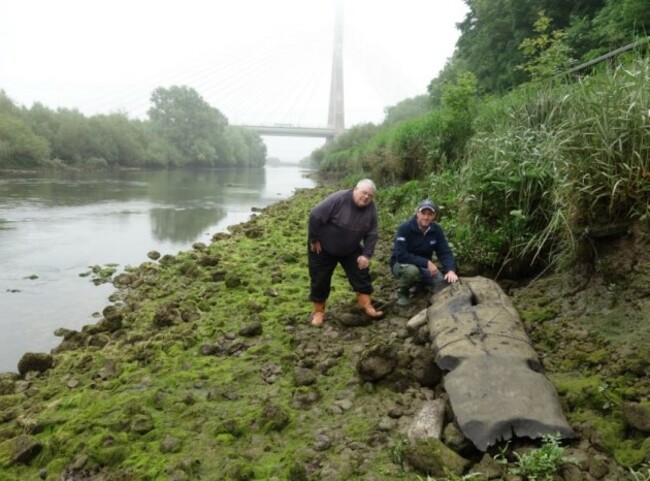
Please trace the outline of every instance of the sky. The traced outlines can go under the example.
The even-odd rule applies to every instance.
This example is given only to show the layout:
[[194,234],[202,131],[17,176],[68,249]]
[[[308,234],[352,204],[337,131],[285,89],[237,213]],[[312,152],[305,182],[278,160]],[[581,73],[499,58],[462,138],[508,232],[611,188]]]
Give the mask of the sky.
[[[118,0],[106,1],[70,0],[0,0],[0,87],[16,104],[31,107],[35,101],[51,108],[74,108],[87,115],[121,112],[132,118],[145,118],[151,94],[155,88],[182,84],[195,89],[207,103],[221,111],[233,125],[264,125],[287,124],[306,127],[324,127],[327,122],[336,0],[235,0],[231,2],[200,0]],[[343,9],[343,35],[345,127],[369,122],[381,123],[385,108],[407,98],[426,93],[427,84],[436,77],[452,54],[459,33],[455,25],[462,21],[468,9],[462,0],[342,0]],[[321,139],[265,137],[269,156],[295,162],[325,142]]]

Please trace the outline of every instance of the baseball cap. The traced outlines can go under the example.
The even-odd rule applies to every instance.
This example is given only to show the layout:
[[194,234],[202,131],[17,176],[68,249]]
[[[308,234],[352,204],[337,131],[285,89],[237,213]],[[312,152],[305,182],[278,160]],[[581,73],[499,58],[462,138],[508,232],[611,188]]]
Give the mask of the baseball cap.
[[420,212],[426,209],[428,209],[434,212],[434,214],[437,210],[437,209],[436,205],[430,200],[429,199],[425,199],[419,204],[418,208],[418,212]]

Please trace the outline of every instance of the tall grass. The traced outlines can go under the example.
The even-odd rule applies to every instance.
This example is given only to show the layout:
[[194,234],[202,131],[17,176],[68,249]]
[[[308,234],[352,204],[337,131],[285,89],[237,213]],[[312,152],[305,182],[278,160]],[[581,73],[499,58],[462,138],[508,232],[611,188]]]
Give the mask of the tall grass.
[[484,109],[476,124],[485,128],[482,133],[475,135],[470,144],[468,158],[461,175],[463,219],[474,228],[468,235],[478,247],[486,232],[491,232],[494,255],[504,267],[515,265],[523,269],[535,262],[547,265],[575,261],[580,241],[592,229],[606,224],[650,220],[650,64],[648,58],[639,58],[629,67],[622,66],[564,86],[565,94],[559,94],[556,86],[533,90],[519,90],[504,100],[500,110],[494,103]]

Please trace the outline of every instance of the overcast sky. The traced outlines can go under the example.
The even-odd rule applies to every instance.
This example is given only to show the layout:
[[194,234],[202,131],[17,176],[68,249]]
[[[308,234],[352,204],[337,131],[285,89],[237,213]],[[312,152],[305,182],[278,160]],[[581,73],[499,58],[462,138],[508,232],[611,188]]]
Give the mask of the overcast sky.
[[[302,126],[325,126],[327,122],[333,41],[335,0],[235,0],[231,2],[200,0],[92,0],[0,0],[0,87],[15,103],[29,107],[36,101],[52,108],[75,108],[88,115],[121,111],[133,118],[145,118],[151,92],[159,86],[188,85],[228,117],[231,124],[290,124]],[[385,107],[426,92],[426,85],[437,75],[452,54],[459,33],[454,25],[463,19],[468,9],[462,0],[343,0],[343,38],[345,115],[346,127],[365,122],[381,123]],[[303,157],[324,140],[265,137],[271,155],[294,161]]]

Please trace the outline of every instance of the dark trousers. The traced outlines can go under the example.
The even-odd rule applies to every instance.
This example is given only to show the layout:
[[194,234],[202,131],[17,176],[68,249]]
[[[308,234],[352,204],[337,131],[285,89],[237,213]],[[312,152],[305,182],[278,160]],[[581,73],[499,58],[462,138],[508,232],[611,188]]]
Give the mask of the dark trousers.
[[310,299],[315,302],[324,302],[329,296],[331,289],[331,279],[337,264],[341,265],[345,272],[348,280],[354,291],[365,294],[371,294],[373,291],[371,278],[369,269],[359,269],[357,263],[357,259],[361,254],[361,249],[347,256],[334,256],[322,250],[320,254],[315,254],[308,249],[308,262],[311,285],[310,294]]

